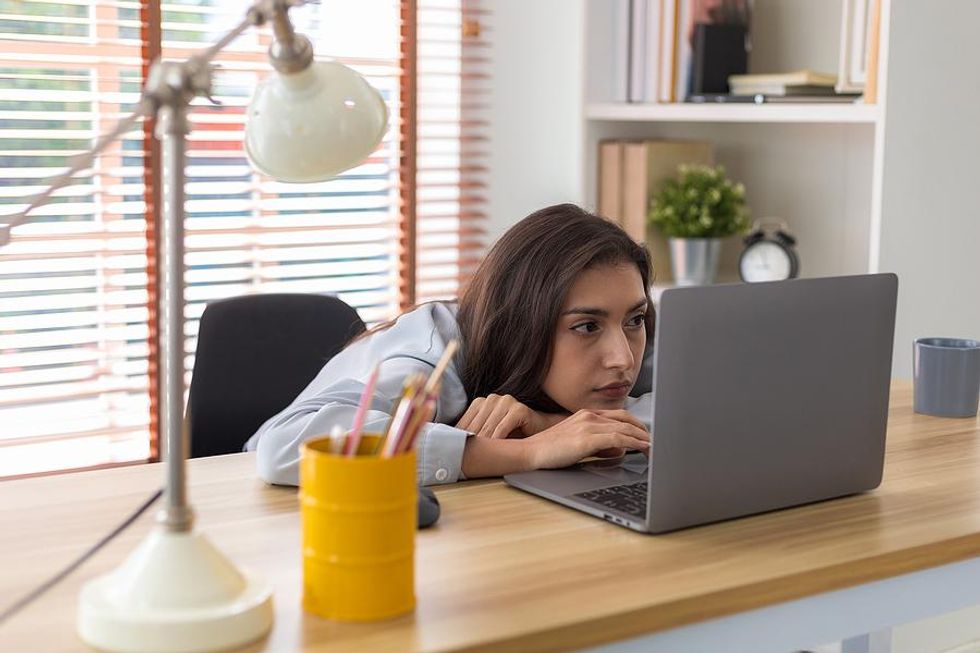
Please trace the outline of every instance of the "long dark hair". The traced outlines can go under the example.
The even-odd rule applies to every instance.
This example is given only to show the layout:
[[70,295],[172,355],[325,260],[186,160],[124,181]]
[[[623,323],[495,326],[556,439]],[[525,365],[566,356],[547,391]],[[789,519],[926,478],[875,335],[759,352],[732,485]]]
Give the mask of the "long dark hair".
[[[618,226],[573,204],[559,204],[534,212],[509,229],[496,243],[482,262],[460,297],[457,317],[462,340],[463,380],[466,393],[470,400],[494,393],[511,395],[534,410],[559,413],[560,407],[541,389],[550,366],[554,333],[566,295],[579,273],[588,268],[605,264],[631,263],[637,266],[648,296],[652,273],[649,253],[644,246],[637,244]],[[653,342],[654,310],[651,301],[645,318],[648,341]]]

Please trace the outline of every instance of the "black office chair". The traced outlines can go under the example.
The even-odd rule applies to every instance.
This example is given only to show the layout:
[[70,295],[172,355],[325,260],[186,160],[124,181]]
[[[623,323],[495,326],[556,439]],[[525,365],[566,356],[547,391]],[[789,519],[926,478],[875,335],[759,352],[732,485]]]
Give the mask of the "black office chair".
[[335,297],[310,294],[268,294],[236,297],[207,304],[201,319],[194,367],[188,400],[191,458],[242,451],[245,442],[264,421],[288,405],[315,376],[327,361],[340,351],[351,339],[365,330],[364,324],[354,309]]

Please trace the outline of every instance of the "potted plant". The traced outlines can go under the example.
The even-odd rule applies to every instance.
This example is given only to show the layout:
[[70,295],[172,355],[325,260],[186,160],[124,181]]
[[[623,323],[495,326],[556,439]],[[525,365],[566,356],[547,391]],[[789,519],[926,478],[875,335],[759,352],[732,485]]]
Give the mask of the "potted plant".
[[677,285],[698,285],[712,283],[716,276],[722,239],[734,235],[746,232],[750,228],[749,213],[744,199],[745,189],[741,183],[734,183],[727,178],[723,166],[691,165],[679,165],[677,178],[668,180],[652,200],[648,220],[668,238],[674,279]]

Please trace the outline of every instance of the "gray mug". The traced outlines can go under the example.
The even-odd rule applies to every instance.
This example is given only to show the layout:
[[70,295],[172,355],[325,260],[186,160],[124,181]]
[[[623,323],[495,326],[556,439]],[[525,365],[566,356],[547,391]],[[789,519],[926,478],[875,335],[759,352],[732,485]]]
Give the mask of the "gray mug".
[[918,338],[913,343],[914,412],[930,415],[948,417],[971,417],[977,414],[980,395],[980,344],[977,340],[946,338]]

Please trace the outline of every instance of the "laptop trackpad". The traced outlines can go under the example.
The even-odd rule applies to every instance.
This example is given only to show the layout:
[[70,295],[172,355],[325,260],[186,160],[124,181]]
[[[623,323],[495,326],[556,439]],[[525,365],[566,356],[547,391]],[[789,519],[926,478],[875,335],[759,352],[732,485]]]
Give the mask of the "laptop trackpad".
[[644,454],[632,454],[621,458],[610,460],[597,460],[581,463],[579,468],[620,483],[636,482],[646,478],[648,459]]

